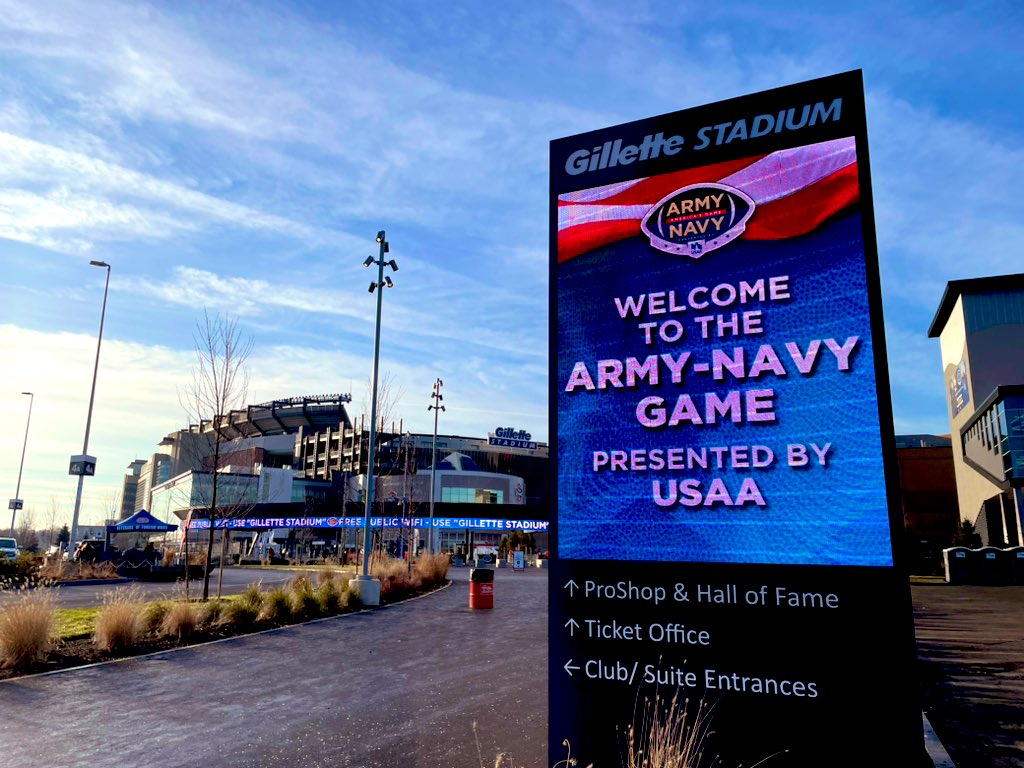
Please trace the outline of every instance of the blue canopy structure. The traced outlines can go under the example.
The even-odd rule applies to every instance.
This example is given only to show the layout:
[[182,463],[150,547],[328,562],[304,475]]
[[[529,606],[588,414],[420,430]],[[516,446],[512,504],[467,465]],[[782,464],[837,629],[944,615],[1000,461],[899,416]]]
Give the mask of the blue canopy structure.
[[177,530],[178,526],[165,523],[157,519],[143,509],[123,521],[106,527],[108,536],[112,534],[131,532],[168,532]]

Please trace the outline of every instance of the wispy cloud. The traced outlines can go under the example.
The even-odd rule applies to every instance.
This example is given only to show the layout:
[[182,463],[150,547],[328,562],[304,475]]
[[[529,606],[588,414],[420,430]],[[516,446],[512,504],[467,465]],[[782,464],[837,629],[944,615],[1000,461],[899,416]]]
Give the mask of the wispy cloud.
[[[537,314],[530,298],[410,259],[402,265],[399,290],[388,292],[388,311],[383,317],[384,328],[405,337],[405,346],[416,346],[416,340],[442,340],[453,343],[459,348],[478,347],[512,354],[518,359],[545,359],[546,347],[536,345],[536,335],[543,333],[545,317]],[[346,284],[358,281],[359,289],[336,287],[326,289],[238,276],[227,276],[192,267],[176,267],[168,280],[144,278],[118,284],[115,289],[141,294],[168,303],[191,308],[206,307],[237,315],[254,316],[279,308],[346,319],[349,331],[365,336],[374,332],[373,302],[363,287],[377,276],[370,270],[360,270]],[[402,295],[402,290],[415,292],[416,297],[429,298],[430,303],[422,305]],[[487,314],[492,322],[477,324],[473,319]]]
[[159,239],[213,225],[229,225],[240,229],[263,230],[315,243],[327,241],[329,236],[319,229],[193,190],[92,157],[0,132],[0,227],[0,236],[64,251],[84,252],[97,242],[133,239]]

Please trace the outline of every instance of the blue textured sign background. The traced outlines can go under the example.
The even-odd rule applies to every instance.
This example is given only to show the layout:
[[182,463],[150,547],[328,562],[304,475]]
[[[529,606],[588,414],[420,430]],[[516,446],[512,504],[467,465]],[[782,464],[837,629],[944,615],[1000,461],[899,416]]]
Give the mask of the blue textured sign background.
[[[892,563],[876,394],[861,219],[856,207],[805,236],[784,240],[735,242],[698,260],[658,252],[642,237],[630,238],[586,253],[558,266],[559,557],[573,559],[886,566]],[[671,316],[621,319],[613,298],[674,289],[682,296],[694,287],[763,279],[788,274],[791,299],[731,307],[718,313],[762,309],[764,334],[703,339],[689,312],[674,316],[684,321],[688,337],[678,343],[646,345],[637,323]],[[748,362],[761,344],[772,343],[791,372],[787,377],[765,376],[753,381],[718,380],[688,371],[683,386],[664,381],[660,386],[564,392],[575,362],[584,360],[593,372],[596,360],[690,350],[694,362],[710,362],[711,348],[745,347]],[[651,394],[664,397],[670,410],[678,393],[723,392],[762,387],[775,388],[777,422],[646,428],[634,416],[638,401]],[[709,469],[651,472],[593,472],[592,451],[734,445],[768,445],[777,455],[771,469]],[[652,499],[652,480],[722,477],[734,493],[746,475],[756,480],[767,502],[767,507],[658,507]],[[838,372],[833,355],[822,346],[813,375],[798,375],[784,348],[790,340],[805,350],[811,339],[835,338],[840,344],[853,335],[861,337],[849,372]],[[786,445],[792,443],[832,443],[829,467],[790,468],[786,463]]]

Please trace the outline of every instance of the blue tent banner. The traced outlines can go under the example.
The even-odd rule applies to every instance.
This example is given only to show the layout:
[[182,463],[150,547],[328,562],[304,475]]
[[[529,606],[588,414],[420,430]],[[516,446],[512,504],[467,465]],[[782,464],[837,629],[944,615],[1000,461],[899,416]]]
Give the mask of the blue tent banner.
[[179,526],[165,523],[154,517],[145,510],[141,510],[128,518],[116,524],[105,526],[108,534],[135,532],[168,532],[177,530]]

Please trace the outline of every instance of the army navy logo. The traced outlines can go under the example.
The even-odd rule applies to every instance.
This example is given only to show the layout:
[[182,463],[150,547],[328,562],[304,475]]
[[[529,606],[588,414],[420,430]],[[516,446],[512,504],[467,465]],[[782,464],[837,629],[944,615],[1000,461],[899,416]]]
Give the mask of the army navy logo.
[[738,238],[745,230],[745,225],[755,210],[755,203],[748,195],[736,188],[717,183],[706,182],[681,188],[664,198],[651,208],[641,221],[641,229],[649,238],[652,246],[665,252],[698,258]]

